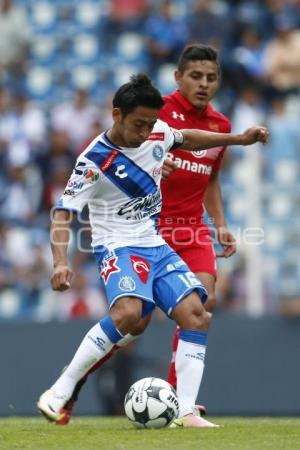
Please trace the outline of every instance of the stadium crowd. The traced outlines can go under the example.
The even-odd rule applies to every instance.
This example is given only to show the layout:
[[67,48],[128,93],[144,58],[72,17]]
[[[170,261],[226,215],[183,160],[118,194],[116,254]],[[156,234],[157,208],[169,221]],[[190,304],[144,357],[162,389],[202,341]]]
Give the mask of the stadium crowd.
[[[128,79],[130,74],[140,71],[150,74],[164,94],[174,90],[173,72],[178,55],[186,43],[199,42],[214,45],[220,52],[222,67],[222,87],[216,99],[217,108],[230,117],[235,133],[257,123],[269,126],[271,136],[270,143],[259,155],[259,202],[264,239],[260,250],[263,257],[264,291],[264,313],[300,314],[299,216],[300,208],[299,170],[300,146],[300,2],[296,0],[227,1],[223,0],[156,1],[152,0],[90,0],[79,2],[68,0],[44,1],[0,0],[0,319],[61,320],[78,317],[99,317],[105,314],[106,302],[95,281],[97,277],[95,265],[89,247],[89,229],[84,217],[75,225],[72,243],[72,263],[74,274],[72,289],[58,296],[50,288],[51,256],[49,242],[49,213],[64,189],[77,156],[90,140],[110,125],[110,103],[113,90]],[[246,226],[247,193],[253,182],[251,161],[243,151],[230,149],[223,163],[222,182],[226,215],[230,226],[238,232]],[[232,260],[221,261],[218,288],[219,309],[245,313],[245,245],[239,241],[239,252]]]

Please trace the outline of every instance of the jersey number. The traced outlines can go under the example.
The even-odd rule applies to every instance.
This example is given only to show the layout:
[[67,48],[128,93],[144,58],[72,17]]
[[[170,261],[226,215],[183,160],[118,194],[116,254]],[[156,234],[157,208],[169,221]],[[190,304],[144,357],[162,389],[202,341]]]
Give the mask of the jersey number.
[[199,281],[195,274],[192,272],[185,272],[187,273],[183,274],[178,275],[178,276],[188,288],[196,286],[199,286]]

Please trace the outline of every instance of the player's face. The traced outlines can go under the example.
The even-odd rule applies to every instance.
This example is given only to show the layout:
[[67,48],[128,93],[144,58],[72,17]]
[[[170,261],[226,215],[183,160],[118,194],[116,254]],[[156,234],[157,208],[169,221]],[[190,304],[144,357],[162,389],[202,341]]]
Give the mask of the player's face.
[[186,69],[182,72],[176,70],[175,78],[181,93],[190,103],[198,109],[203,109],[213,97],[218,89],[220,76],[219,75],[218,66],[215,62],[206,60],[199,60],[195,61],[190,61],[187,65]]
[[145,141],[146,141],[153,129],[158,117],[159,110],[157,109],[149,108],[141,106],[138,106],[135,110],[123,117],[121,113],[115,122],[119,133],[122,138],[123,142],[123,146],[128,147],[134,148],[138,147]]

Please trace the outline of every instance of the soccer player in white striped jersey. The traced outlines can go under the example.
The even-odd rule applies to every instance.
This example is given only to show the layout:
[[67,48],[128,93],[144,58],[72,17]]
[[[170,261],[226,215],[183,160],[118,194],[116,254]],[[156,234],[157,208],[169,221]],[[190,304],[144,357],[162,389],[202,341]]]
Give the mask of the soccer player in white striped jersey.
[[174,130],[157,118],[163,103],[161,95],[146,75],[137,75],[119,89],[114,96],[112,115],[114,124],[111,129],[97,137],[79,157],[64,194],[56,206],[51,229],[51,243],[54,265],[51,283],[54,290],[62,291],[70,287],[72,272],[68,265],[67,256],[69,229],[73,212],[80,213],[84,205],[88,204],[92,234],[92,245],[109,305],[109,314],[92,327],[83,339],[70,364],[49,390],[42,394],[38,402],[38,409],[51,421],[56,422],[65,416],[64,406],[72,396],[75,386],[89,371],[92,367],[107,356],[115,345],[122,346],[133,339],[132,332],[141,318],[146,317],[157,306],[180,327],[179,343],[176,356],[177,388],[180,409],[178,425],[188,427],[206,427],[215,425],[192,413],[203,374],[209,318],[203,306],[206,300],[207,294],[204,287],[179,256],[168,246],[160,235],[156,226],[156,220],[161,208],[160,180],[165,153],[179,146],[191,151],[218,146],[239,144],[248,145],[258,141],[267,142],[268,131],[262,127],[254,127],[239,135],[217,133],[195,130]]

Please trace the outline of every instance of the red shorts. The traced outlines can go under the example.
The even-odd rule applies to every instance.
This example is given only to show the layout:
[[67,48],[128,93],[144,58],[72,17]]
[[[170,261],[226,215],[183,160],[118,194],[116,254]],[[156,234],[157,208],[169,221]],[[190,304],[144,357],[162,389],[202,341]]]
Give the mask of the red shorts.
[[161,229],[162,235],[171,248],[175,250],[178,255],[184,260],[193,273],[207,273],[216,278],[217,272],[216,257],[213,244],[209,232],[205,233],[197,233],[197,228],[190,227],[187,231],[186,227],[185,230],[174,229],[171,234],[169,230],[165,233]]

